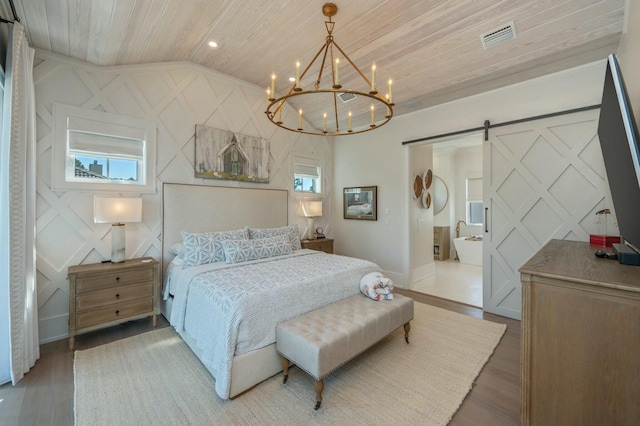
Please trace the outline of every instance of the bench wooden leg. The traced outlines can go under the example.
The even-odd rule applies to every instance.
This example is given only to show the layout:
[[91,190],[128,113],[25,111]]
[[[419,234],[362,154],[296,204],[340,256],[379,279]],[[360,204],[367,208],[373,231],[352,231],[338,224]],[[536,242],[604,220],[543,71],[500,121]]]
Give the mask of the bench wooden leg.
[[410,330],[410,324],[409,322],[404,325],[405,335],[405,339],[407,344],[409,344],[409,338],[408,338]]
[[290,365],[290,361],[286,358],[285,357],[281,357],[281,362],[283,369],[284,376],[283,380],[283,384],[287,384],[286,383],[288,379],[288,370]]
[[320,408],[322,400],[322,393],[324,389],[324,383],[322,379],[315,382],[316,400],[315,410],[317,410]]

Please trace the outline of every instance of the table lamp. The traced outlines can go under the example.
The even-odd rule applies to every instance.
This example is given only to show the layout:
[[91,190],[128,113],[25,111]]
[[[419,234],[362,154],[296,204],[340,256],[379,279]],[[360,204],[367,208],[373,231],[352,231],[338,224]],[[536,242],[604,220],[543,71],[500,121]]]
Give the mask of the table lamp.
[[322,201],[304,201],[306,202],[301,202],[299,212],[298,210],[298,215],[306,218],[307,222],[307,231],[309,235],[308,239],[315,239],[314,228],[315,217],[322,217]]
[[142,199],[138,198],[104,198],[94,197],[94,223],[112,223],[111,240],[111,263],[119,263],[125,261],[125,222],[141,222],[142,216]]

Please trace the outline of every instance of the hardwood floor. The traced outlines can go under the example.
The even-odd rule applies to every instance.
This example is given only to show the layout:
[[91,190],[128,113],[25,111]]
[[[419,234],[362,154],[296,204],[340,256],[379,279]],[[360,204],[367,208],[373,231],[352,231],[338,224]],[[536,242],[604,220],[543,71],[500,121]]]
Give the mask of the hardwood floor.
[[[520,322],[502,317],[485,313],[479,309],[420,293],[396,288],[397,292],[411,297],[417,301],[486,320],[507,324],[507,331],[460,408],[449,425],[519,425],[520,395]],[[20,383],[15,387],[10,384],[0,385],[0,424],[4,426],[73,425],[73,352],[68,350],[68,340],[64,340],[41,345],[41,355],[36,364]],[[150,318],[131,322],[114,327],[76,336],[76,349],[82,350],[145,332],[153,329]],[[158,328],[169,326],[163,316],[158,317]]]

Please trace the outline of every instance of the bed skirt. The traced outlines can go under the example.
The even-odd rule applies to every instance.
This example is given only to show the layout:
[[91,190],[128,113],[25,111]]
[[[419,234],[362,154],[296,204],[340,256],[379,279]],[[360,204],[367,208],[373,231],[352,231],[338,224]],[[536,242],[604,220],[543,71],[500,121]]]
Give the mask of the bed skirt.
[[[276,350],[276,345],[274,343],[267,346],[238,356],[234,356],[233,361],[231,375],[230,398],[233,399],[243,393],[265,380],[281,372],[282,366],[279,355]],[[198,358],[202,362],[202,351],[198,348],[197,343],[185,330],[178,333],[184,341]],[[166,318],[170,318],[173,298],[168,298],[170,299],[161,301],[161,313]],[[202,363],[214,378],[215,380],[215,375]],[[213,388],[211,392],[216,392]]]

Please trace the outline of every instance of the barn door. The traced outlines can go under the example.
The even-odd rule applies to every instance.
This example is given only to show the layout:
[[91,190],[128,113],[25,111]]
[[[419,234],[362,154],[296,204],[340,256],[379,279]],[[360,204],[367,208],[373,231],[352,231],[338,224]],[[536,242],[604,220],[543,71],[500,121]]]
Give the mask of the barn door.
[[483,302],[485,311],[517,319],[521,318],[521,286],[518,268],[551,239],[588,241],[590,233],[598,230],[596,211],[609,206],[604,203],[610,199],[597,132],[598,110],[591,110],[491,129],[483,150],[485,225],[483,243]]

